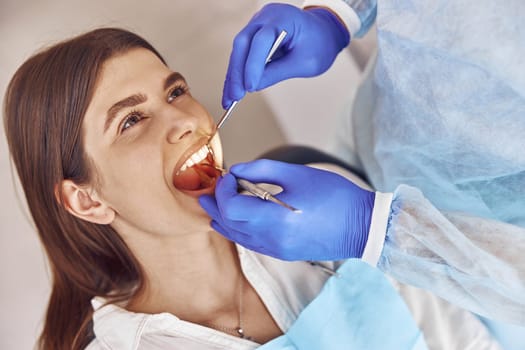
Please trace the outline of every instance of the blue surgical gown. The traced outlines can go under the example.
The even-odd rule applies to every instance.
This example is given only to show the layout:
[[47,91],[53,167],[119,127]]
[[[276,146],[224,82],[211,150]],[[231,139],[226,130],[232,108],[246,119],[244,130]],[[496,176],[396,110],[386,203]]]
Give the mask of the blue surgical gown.
[[337,275],[331,277],[324,286],[321,292],[301,313],[289,330],[283,335],[258,348],[262,350],[295,350],[328,349],[332,350],[361,349],[374,350],[385,349],[426,350],[427,346],[421,332],[418,328],[402,298],[380,271],[359,260],[352,259],[345,262],[337,271]]
[[[388,228],[378,267],[400,281],[429,290],[449,301],[488,318],[525,326],[525,140],[525,26],[521,25],[525,7],[524,0],[493,1],[483,0],[450,1],[446,0],[393,0],[379,2],[377,9],[378,52],[355,99],[352,118],[347,118],[346,132],[342,136],[337,154],[364,170],[372,186],[379,191],[394,192]],[[375,1],[369,1],[369,6],[375,6]],[[347,0],[348,4],[360,2]]]

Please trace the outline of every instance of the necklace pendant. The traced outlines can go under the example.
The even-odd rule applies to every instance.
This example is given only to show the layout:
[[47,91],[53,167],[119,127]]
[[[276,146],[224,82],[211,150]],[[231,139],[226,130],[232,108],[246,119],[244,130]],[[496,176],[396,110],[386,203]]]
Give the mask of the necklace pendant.
[[235,330],[239,336],[240,338],[248,340],[253,340],[253,338],[249,336],[247,336],[244,332],[243,328],[239,327],[238,326]]
[[240,327],[237,327],[236,330],[237,334],[238,332],[239,337],[244,338],[245,338],[244,330]]

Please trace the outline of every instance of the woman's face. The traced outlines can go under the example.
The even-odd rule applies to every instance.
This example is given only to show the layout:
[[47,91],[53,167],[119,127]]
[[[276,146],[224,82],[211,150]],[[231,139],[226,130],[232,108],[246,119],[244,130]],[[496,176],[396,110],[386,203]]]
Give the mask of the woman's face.
[[[132,49],[105,62],[83,122],[84,144],[85,150],[95,167],[97,195],[117,214],[112,224],[119,231],[139,230],[143,232],[171,235],[175,232],[191,232],[208,224],[209,219],[198,203],[197,198],[202,193],[213,193],[217,173],[212,165],[222,165],[222,152],[218,138],[214,138],[213,151],[214,157],[206,152],[205,146],[214,127],[213,120],[205,109],[191,96],[184,78],[164,65],[155,54],[145,49]],[[192,160],[197,162],[204,158],[198,167],[191,167]]]

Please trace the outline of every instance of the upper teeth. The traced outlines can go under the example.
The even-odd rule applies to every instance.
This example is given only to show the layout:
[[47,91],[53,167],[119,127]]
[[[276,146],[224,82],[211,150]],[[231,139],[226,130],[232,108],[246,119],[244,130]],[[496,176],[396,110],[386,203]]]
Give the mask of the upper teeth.
[[194,165],[199,163],[206,158],[209,152],[209,148],[208,145],[205,145],[202,147],[189,157],[186,161],[182,166],[180,170],[181,172]]

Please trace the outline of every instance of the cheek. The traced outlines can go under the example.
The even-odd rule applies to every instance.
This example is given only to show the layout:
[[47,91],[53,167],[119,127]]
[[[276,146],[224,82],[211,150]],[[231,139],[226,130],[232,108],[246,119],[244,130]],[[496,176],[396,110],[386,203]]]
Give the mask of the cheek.
[[100,167],[102,183],[101,194],[107,196],[109,201],[123,197],[132,196],[136,193],[146,194],[149,192],[158,192],[154,189],[163,184],[161,161],[159,157],[154,152],[150,151],[146,148],[137,148],[128,150],[110,158],[106,158]]
[[130,156],[113,163],[111,167],[106,168],[106,178],[101,190],[101,195],[108,204],[117,212],[120,219],[133,224],[133,226],[156,230],[159,223],[169,220],[175,220],[173,213],[179,213],[183,207],[170,191],[162,176],[158,160],[150,154],[149,157],[140,157]]

